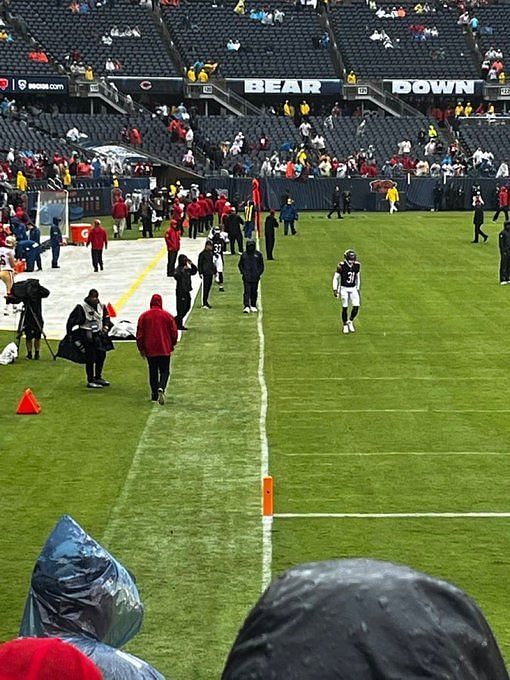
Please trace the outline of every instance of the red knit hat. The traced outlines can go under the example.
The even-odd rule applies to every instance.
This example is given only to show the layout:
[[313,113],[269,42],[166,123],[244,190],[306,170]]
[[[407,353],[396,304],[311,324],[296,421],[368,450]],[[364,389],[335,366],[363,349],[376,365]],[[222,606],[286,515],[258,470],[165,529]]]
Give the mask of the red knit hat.
[[92,661],[74,646],[56,638],[20,638],[0,645],[0,680],[57,680],[103,680],[102,674]]

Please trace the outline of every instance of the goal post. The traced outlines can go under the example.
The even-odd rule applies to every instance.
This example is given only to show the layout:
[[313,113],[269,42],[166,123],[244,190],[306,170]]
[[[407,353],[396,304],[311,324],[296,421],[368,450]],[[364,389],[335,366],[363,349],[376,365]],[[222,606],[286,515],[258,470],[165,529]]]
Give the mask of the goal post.
[[59,226],[64,237],[69,237],[70,230],[69,227],[69,198],[68,191],[63,190],[55,191],[44,190],[38,192],[36,224],[41,230],[42,235],[48,235],[54,219],[56,217],[60,219]]

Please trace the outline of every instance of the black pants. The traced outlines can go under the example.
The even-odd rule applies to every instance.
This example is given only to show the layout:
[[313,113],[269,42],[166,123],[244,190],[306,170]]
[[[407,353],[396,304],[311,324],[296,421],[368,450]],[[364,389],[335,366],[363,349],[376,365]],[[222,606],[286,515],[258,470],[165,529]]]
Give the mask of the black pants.
[[442,196],[440,197],[434,197],[434,211],[441,211],[442,207]]
[[243,251],[243,240],[242,235],[240,232],[236,234],[231,236],[229,234],[230,250],[232,255],[235,255],[235,246],[236,242],[240,255]]
[[346,214],[346,213],[351,214],[351,202],[350,200],[346,201],[344,199],[343,204],[343,213]]
[[208,304],[208,297],[212,286],[213,280],[213,274],[204,274],[202,277],[202,304],[204,305]]
[[500,282],[506,281],[506,282],[510,280],[510,251],[500,251]]
[[129,211],[126,220],[126,228],[127,230],[131,230],[132,228],[132,215],[134,215],[130,212]]
[[503,212],[505,216],[505,221],[509,221],[509,217],[508,208],[504,207],[499,207],[495,214],[494,213],[493,221],[497,221],[497,220],[502,211]]
[[334,205],[331,209],[328,214],[328,218],[330,218],[333,213],[336,212],[337,214],[337,216],[340,220],[342,217],[340,207],[340,205]]
[[92,264],[95,272],[99,271],[98,270],[98,266],[102,271],[103,269],[103,258],[102,260],[103,251],[101,250],[92,249],[91,253],[92,257]]
[[243,280],[244,287],[243,302],[243,307],[256,307],[257,303],[258,293],[258,288],[259,282],[250,282]]
[[273,256],[273,251],[275,243],[275,238],[274,234],[267,234],[266,232],[265,238],[265,242],[267,259],[271,260],[274,259]]
[[199,224],[199,219],[190,219],[189,222],[189,238],[191,238],[196,239],[197,237],[198,228]]
[[484,225],[476,225],[475,223],[474,228],[474,242],[477,243],[479,242],[479,238],[482,237],[485,242],[488,238],[488,235],[483,232],[481,227]]
[[294,221],[290,221],[284,220],[284,235],[287,236],[290,230],[293,236],[296,234],[296,230],[294,225]]
[[102,376],[102,372],[106,357],[106,352],[103,351],[96,348],[94,344],[88,343],[84,343],[86,364],[85,364],[87,380],[89,382],[94,382],[95,379],[100,379]]
[[53,244],[51,245],[52,255],[52,267],[54,268],[58,267],[58,263],[60,252],[60,246],[57,242],[57,244]]
[[168,251],[167,256],[167,276],[170,276],[169,277],[173,275],[175,269],[175,265],[178,253],[177,251]]
[[175,318],[178,328],[182,328],[184,318],[188,312],[191,307],[191,295],[188,293],[184,294],[181,294],[176,297],[177,314]]
[[153,236],[152,225],[152,221],[150,216],[142,216],[142,235],[144,238],[148,237],[152,238]]
[[158,396],[158,389],[165,390],[168,382],[170,371],[170,356],[156,356],[154,357],[147,357],[149,372],[149,382],[151,390],[151,397],[154,401]]

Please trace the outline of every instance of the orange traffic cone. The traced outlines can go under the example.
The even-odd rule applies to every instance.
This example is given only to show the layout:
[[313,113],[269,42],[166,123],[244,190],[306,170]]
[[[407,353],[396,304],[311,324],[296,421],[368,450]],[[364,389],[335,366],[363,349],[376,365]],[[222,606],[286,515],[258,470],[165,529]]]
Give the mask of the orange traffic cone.
[[39,414],[41,411],[41,407],[32,391],[28,387],[24,392],[22,397],[18,405],[16,413],[20,415]]
[[107,305],[107,311],[110,318],[113,318],[117,316],[116,312],[113,306],[109,303]]

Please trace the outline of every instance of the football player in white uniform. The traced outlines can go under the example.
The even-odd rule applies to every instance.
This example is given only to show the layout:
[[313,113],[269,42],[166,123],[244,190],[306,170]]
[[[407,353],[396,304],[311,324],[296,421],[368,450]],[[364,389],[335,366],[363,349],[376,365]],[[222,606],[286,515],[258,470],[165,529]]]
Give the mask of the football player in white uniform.
[[[0,279],[5,285],[7,296],[10,292],[14,281],[15,262],[14,249],[16,242],[15,236],[8,236],[0,247]],[[8,315],[12,305],[6,304],[4,311],[4,315]]]
[[[347,250],[344,254],[344,259],[338,264],[333,279],[333,292],[336,297],[341,297],[342,309],[343,333],[355,332],[355,327],[353,322],[358,313],[360,305],[360,264],[356,258],[356,254],[354,250]],[[349,316],[349,303],[352,307]]]

